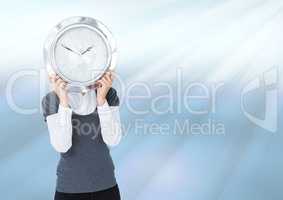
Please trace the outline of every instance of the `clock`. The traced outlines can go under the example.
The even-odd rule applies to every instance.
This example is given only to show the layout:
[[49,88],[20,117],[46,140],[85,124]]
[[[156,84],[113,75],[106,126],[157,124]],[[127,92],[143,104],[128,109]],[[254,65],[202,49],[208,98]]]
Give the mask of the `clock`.
[[116,43],[111,32],[109,30],[103,23],[95,19],[88,17],[71,17],[62,21],[53,28],[46,40],[44,47],[44,58],[45,64],[49,73],[55,73],[68,83],[69,90],[83,90],[94,83],[108,70],[114,70],[117,58],[117,52]]

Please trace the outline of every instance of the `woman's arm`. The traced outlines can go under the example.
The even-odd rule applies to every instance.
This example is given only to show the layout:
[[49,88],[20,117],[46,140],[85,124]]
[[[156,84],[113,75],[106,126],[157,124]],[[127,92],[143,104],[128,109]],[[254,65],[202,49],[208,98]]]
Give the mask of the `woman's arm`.
[[122,137],[119,108],[118,106],[109,106],[108,102],[107,101],[102,105],[97,107],[98,112],[100,120],[101,130],[102,137],[104,141],[108,146],[113,146],[111,147],[118,145]]
[[71,121],[72,115],[72,110],[68,106],[68,98],[66,88],[66,84],[60,77],[55,75],[49,77],[51,84],[53,88],[53,92],[50,93],[42,100],[43,114],[48,127],[51,145],[53,146],[55,150],[61,153],[66,153],[72,145],[72,125]]
[[72,116],[72,111],[70,108],[59,105],[58,113],[57,113],[47,116],[46,121],[47,119],[47,124],[49,132],[50,140],[51,144],[57,152],[64,153],[68,151],[71,148],[72,144],[72,124],[71,120]]
[[101,130],[102,137],[105,143],[110,146],[114,146],[118,144],[120,142],[122,135],[120,119],[119,108],[119,99],[116,92],[112,87],[113,77],[114,79],[112,72],[108,70],[101,79],[96,82],[99,86],[97,89],[97,108],[100,120]]

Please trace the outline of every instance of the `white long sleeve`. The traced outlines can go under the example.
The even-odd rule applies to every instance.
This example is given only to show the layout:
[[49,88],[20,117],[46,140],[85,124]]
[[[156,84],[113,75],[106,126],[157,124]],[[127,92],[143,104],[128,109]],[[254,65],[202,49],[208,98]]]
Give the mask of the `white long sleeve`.
[[105,143],[109,146],[116,146],[120,141],[122,137],[119,108],[118,106],[109,106],[107,101],[101,106],[97,106],[98,114],[99,114],[101,130],[102,137]]
[[71,120],[72,116],[72,110],[69,108],[64,107],[60,105],[59,106],[58,113],[53,114],[48,116],[47,119],[47,124],[49,132],[50,140],[52,146],[53,146],[55,150],[61,153],[64,153],[68,151],[72,145],[72,124]]
[[[76,109],[67,108],[60,105],[57,113],[47,116],[47,124],[49,132],[51,145],[53,146],[55,150],[61,153],[65,153],[71,148],[72,144],[72,112],[82,115],[87,115],[94,111],[97,103],[93,101],[93,97],[91,94],[87,94],[84,96],[70,96],[71,102],[72,104]],[[118,145],[122,137],[119,108],[118,106],[109,106],[106,100],[104,105],[97,107],[98,112],[100,121],[101,129],[101,134],[104,142],[109,146],[113,146]]]

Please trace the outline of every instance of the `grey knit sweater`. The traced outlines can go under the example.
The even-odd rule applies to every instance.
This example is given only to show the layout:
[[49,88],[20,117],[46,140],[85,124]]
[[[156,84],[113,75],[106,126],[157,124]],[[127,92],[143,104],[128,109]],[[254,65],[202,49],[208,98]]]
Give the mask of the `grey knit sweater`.
[[[99,117],[96,109],[94,112],[88,115],[78,115],[74,113],[72,115],[73,136],[72,137],[72,147],[65,153],[61,153],[60,160],[57,169],[57,177],[56,190],[60,192],[69,193],[77,193],[94,192],[110,188],[117,184],[114,173],[114,166],[107,146],[104,142],[101,134]],[[54,92],[50,92],[42,100],[43,113],[45,121],[47,116],[58,112],[59,103],[59,99]],[[119,106],[119,99],[115,90],[112,87],[107,94],[107,101],[110,106]]]

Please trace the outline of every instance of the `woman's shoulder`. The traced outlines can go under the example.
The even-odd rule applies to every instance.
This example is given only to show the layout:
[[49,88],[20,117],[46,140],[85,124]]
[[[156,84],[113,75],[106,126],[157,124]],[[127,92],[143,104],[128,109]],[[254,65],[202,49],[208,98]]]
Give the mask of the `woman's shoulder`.
[[52,91],[48,93],[42,98],[42,104],[53,104],[59,102],[59,98],[58,97],[54,91]]
[[48,93],[43,97],[42,102],[42,108],[43,114],[46,120],[46,117],[52,114],[54,114],[58,112],[59,103],[59,99],[55,92],[53,91],[52,91]]
[[115,89],[111,87],[108,92],[106,97],[107,101],[110,106],[119,106],[119,99],[116,89]]

